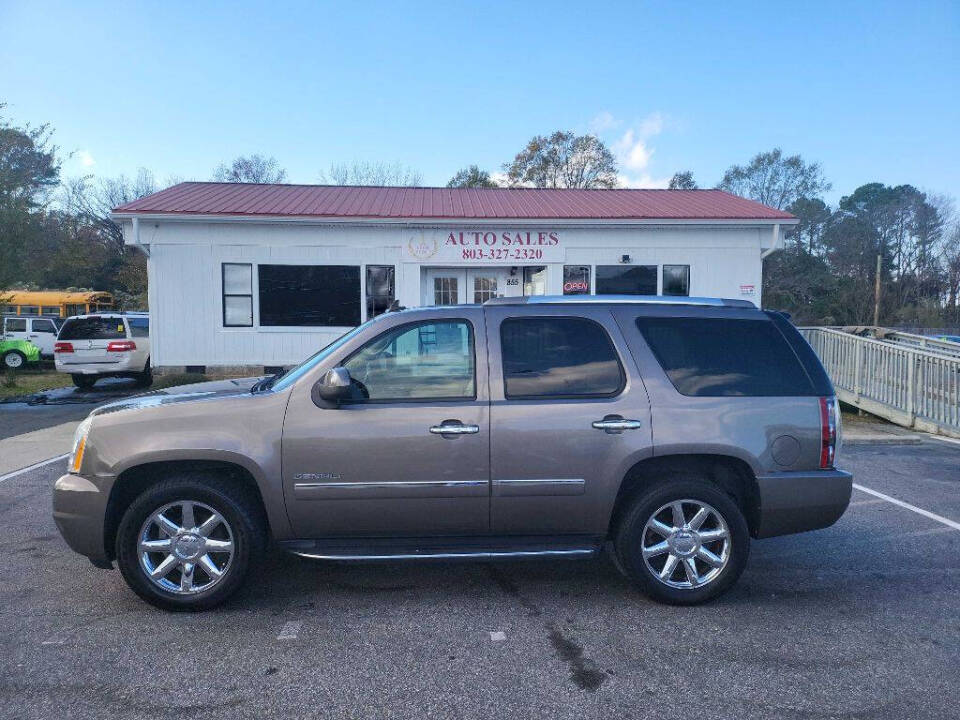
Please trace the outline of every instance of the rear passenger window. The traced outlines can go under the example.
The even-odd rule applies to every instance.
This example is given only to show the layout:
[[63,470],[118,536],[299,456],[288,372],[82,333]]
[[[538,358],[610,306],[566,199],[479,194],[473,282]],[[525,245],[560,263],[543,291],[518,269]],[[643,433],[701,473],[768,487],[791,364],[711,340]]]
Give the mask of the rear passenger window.
[[512,318],[501,322],[501,341],[505,397],[513,399],[524,398],[607,397],[619,394],[624,387],[624,373],[613,345],[606,331],[596,322],[580,318]]
[[144,338],[149,337],[149,319],[144,317],[145,318],[128,318],[127,320],[130,330],[131,337],[138,338]]
[[766,320],[641,317],[635,321],[655,356],[677,390],[684,395],[703,397],[738,396],[806,396],[815,394],[812,384],[795,354],[774,324]]

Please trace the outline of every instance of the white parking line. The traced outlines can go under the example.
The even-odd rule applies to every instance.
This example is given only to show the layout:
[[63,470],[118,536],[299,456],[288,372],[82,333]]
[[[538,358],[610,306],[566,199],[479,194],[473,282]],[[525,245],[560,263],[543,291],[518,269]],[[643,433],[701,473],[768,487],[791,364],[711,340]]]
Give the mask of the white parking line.
[[884,494],[856,483],[852,483],[854,488],[896,505],[912,511],[923,516],[941,523],[956,530],[960,530],[960,524],[954,521]]
[[491,642],[502,642],[506,640],[506,636],[504,632],[500,631],[490,631],[489,633]]
[[65,459],[69,456],[69,452],[31,465],[8,473],[0,476],[0,483],[24,473],[53,463]]
[[948,443],[960,445],[960,439],[952,438],[939,435],[927,434],[927,436],[931,439],[946,442]]
[[292,621],[284,624],[280,632],[277,637],[278,640],[295,640],[302,626],[302,623],[297,621]]

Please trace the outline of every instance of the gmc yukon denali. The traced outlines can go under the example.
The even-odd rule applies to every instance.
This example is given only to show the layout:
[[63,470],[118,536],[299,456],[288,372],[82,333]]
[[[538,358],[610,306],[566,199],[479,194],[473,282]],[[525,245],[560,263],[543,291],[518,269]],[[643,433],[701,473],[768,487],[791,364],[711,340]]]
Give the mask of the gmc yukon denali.
[[210,382],[119,401],[96,409],[78,428],[67,474],[55,482],[53,516],[68,545],[104,569],[116,563],[129,586],[145,600],[166,609],[193,610],[215,607],[234,593],[270,543],[307,558],[345,560],[479,559],[594,556],[609,547],[618,568],[641,590],[661,602],[692,605],[715,597],[733,585],[745,567],[751,540],[831,526],[845,511],[851,494],[851,475],[835,468],[840,416],[830,381],[812,350],[786,318],[739,300],[597,296],[498,298],[486,303],[389,312],[359,326],[284,374],[259,380]]

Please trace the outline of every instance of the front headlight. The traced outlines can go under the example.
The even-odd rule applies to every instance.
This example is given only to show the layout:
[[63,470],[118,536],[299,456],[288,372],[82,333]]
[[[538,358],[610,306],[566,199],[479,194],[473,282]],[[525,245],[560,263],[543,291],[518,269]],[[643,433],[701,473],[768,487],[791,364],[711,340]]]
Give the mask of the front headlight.
[[87,438],[92,422],[92,417],[88,417],[80,423],[76,430],[72,448],[70,455],[68,468],[70,473],[78,473],[82,464]]

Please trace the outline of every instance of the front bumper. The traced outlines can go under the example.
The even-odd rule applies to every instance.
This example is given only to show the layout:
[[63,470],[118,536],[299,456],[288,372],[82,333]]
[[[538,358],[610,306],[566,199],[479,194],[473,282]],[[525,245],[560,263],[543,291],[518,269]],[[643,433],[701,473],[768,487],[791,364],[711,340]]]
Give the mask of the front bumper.
[[755,537],[762,538],[801,532],[828,527],[836,522],[846,510],[852,493],[852,474],[839,470],[825,470],[804,472],[782,472],[758,477],[759,499],[759,522]]
[[107,494],[86,478],[73,474],[67,474],[60,477],[55,483],[53,493],[53,516],[59,531],[71,549],[88,557],[95,566],[108,568],[112,566],[105,547],[104,536]]

